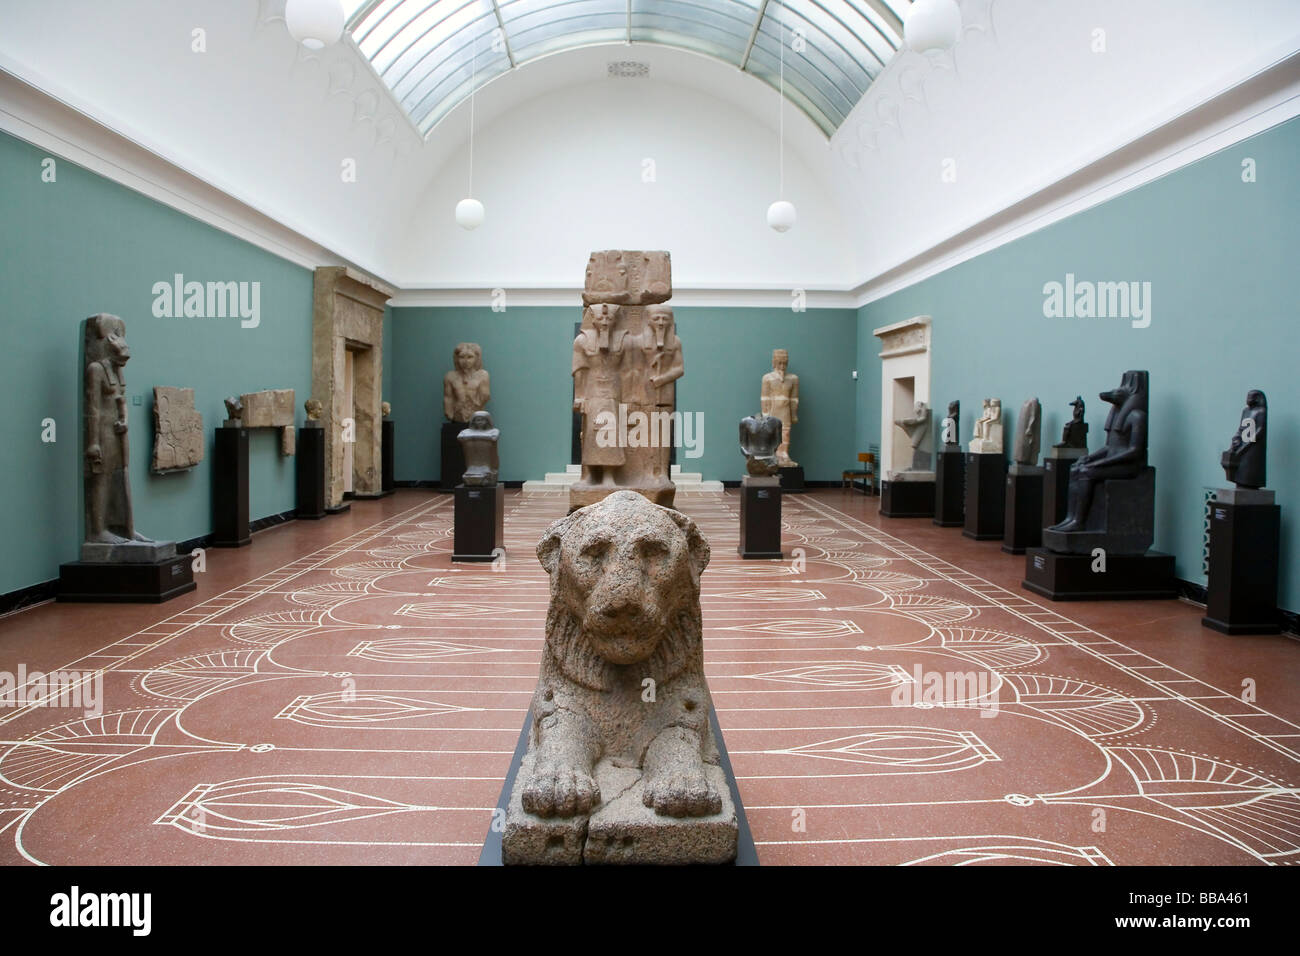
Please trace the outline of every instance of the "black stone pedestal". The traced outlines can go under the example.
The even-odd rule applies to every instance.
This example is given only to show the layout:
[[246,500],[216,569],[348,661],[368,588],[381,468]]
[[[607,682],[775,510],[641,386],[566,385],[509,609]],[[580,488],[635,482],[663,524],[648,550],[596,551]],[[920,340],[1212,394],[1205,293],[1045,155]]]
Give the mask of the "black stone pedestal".
[[966,460],[964,518],[963,535],[978,540],[998,540],[1003,538],[1005,530],[1005,482],[1007,471],[1006,461],[1001,453],[967,453]]
[[1275,634],[1281,631],[1277,599],[1279,554],[1280,505],[1272,504],[1237,504],[1216,500],[1210,502],[1211,511],[1206,615],[1202,619],[1202,625],[1227,634]]
[[1030,548],[1041,546],[1044,470],[1036,467],[1023,468],[1017,473],[1008,473],[1006,480],[1005,505],[1005,522],[1002,551],[1012,554],[1023,554]]
[[740,491],[740,528],[738,554],[745,559],[781,559],[781,498],[783,490],[779,483],[765,484],[752,483],[748,477],[743,479]]
[[441,446],[440,491],[451,492],[460,485],[465,469],[463,451],[457,439],[458,433],[468,427],[468,423],[443,422],[441,430]]
[[395,447],[395,424],[392,420],[384,419],[381,423],[381,496],[392,494],[395,490],[395,474],[394,469]]
[[936,483],[932,481],[883,481],[881,485],[881,495],[880,514],[885,517],[902,518],[933,517],[935,511]]
[[296,517],[304,519],[319,519],[325,517],[326,511],[324,457],[324,428],[304,427],[298,431],[296,454]]
[[1170,599],[1177,597],[1173,555],[1152,551],[1136,555],[1108,555],[1104,557],[1105,570],[1094,570],[1103,559],[1089,554],[1069,554],[1053,552],[1043,548],[1032,548],[1026,552],[1026,571],[1022,586],[1030,591],[1057,601],[1074,600]]
[[61,565],[57,600],[61,602],[145,603],[160,603],[196,589],[192,567],[193,558],[187,553],[152,563],[71,562]]
[[806,490],[805,485],[804,470],[802,466],[793,466],[791,467],[782,467],[779,472],[780,486],[783,492],[792,493],[800,493]]
[[1064,520],[1068,506],[1068,489],[1070,468],[1087,450],[1080,450],[1080,455],[1073,457],[1045,457],[1043,463],[1044,476],[1043,483],[1041,528],[1050,527]]
[[943,527],[959,527],[964,525],[965,465],[966,454],[961,451],[941,451],[937,456],[937,460],[933,523]]
[[215,442],[212,475],[213,534],[211,543],[212,547],[241,547],[251,543],[249,519],[249,434],[247,429],[240,427],[217,427],[215,431]]
[[503,552],[504,486],[466,486],[462,484],[455,487],[454,533],[452,562],[491,562]]

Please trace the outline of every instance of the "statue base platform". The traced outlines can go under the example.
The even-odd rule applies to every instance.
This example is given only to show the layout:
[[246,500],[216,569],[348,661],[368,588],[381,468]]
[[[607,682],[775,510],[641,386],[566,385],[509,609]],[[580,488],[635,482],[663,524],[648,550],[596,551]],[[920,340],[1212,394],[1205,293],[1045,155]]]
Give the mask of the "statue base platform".
[[933,517],[935,510],[936,485],[933,472],[925,472],[929,479],[922,478],[917,480],[900,480],[896,478],[881,482],[881,493],[880,514],[885,517],[896,518],[918,518]]
[[295,518],[315,520],[324,518],[326,514],[324,439],[324,428],[312,426],[310,422],[298,432],[296,460],[296,503]]
[[460,484],[465,467],[463,452],[457,438],[458,433],[468,427],[468,423],[463,423],[444,421],[441,427],[440,450],[440,491],[451,492]]
[[160,603],[197,589],[193,577],[192,558],[189,554],[176,555],[172,544],[173,556],[149,563],[90,562],[82,561],[61,564],[57,600],[61,602],[130,603]]
[[503,554],[504,489],[501,485],[491,486],[467,487],[462,484],[455,488],[453,543],[452,562],[490,562]]
[[124,540],[117,543],[83,542],[81,549],[81,563],[91,563],[155,564],[167,560],[176,556],[176,547],[174,542]]
[[1097,484],[1084,528],[1074,531],[1060,531],[1050,526],[1042,530],[1042,545],[1053,552],[1090,556],[1099,547],[1109,555],[1144,555],[1150,548],[1154,539],[1154,508],[1155,468],[1147,466],[1134,478],[1105,479]]
[[784,492],[791,493],[800,493],[806,490],[805,483],[804,468],[799,465],[780,467],[779,474],[781,487]]
[[934,503],[934,524],[943,527],[959,527],[964,525],[965,463],[966,455],[955,446],[950,448],[946,446],[937,456],[937,464]]
[[[1068,495],[1069,473],[1074,462],[1086,453],[1086,449],[1067,449],[1071,451],[1078,451],[1079,455],[1069,456],[1062,454],[1049,454],[1043,461],[1043,510],[1041,520],[1041,528],[1047,528],[1064,520],[1068,507]],[[1054,447],[1051,452],[1059,452]]]
[[1240,504],[1225,500],[1221,490],[1210,504],[1209,557],[1206,614],[1201,620],[1204,626],[1226,634],[1275,634],[1281,632],[1281,621],[1277,604],[1281,507],[1271,502],[1273,491],[1253,493],[1268,499],[1268,503]]
[[1178,597],[1173,555],[1153,551],[1136,555],[1108,554],[1105,559],[1105,571],[1094,571],[1093,567],[1099,559],[1087,554],[1069,554],[1053,552],[1044,548],[1032,548],[1026,552],[1026,571],[1022,585],[1025,589],[1055,601],[1082,600],[1111,600],[1174,599]]
[[1039,547],[1041,543],[1043,503],[1044,469],[1033,466],[1013,465],[1006,479],[1005,502],[1005,523],[1002,550],[1010,554],[1023,554],[1030,548]]
[[676,486],[672,482],[650,487],[604,485],[594,486],[579,482],[569,486],[569,513],[600,501],[617,491],[633,491],[641,494],[652,502],[670,508],[674,507]]
[[745,559],[779,559],[783,557],[781,539],[781,502],[782,490],[779,477],[744,476],[740,490],[740,518],[738,554]]
[[979,540],[1001,540],[1005,535],[1005,483],[1007,472],[1006,460],[1001,452],[988,453],[967,453],[965,469],[964,536]]
[[242,427],[220,427],[215,430],[214,454],[211,478],[213,531],[210,547],[241,547],[251,544],[249,517],[249,430]]

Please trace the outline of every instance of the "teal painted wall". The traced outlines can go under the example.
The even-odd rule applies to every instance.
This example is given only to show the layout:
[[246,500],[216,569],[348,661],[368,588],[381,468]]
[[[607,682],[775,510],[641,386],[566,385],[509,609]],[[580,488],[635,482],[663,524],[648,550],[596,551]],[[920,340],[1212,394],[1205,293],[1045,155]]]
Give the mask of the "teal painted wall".
[[[1281,606],[1300,609],[1300,541],[1296,516],[1300,503],[1300,387],[1297,383],[1298,299],[1294,283],[1300,239],[1300,179],[1295,174],[1300,148],[1300,120],[1293,120],[1114,199],[947,270],[858,310],[859,362],[875,356],[858,397],[859,442],[880,441],[880,360],[872,329],[919,314],[933,315],[932,397],[937,408],[961,399],[963,439],[967,439],[984,395],[1003,398],[1009,434],[1022,401],[1038,395],[1044,407],[1044,447],[1058,440],[1073,397],[1081,392],[1088,404],[1091,448],[1102,443],[1106,406],[1096,395],[1117,384],[1124,369],[1148,369],[1152,375],[1150,461],[1157,469],[1156,548],[1176,555],[1178,577],[1202,583],[1203,488],[1225,485],[1218,454],[1229,444],[1249,387],[1264,389],[1270,403],[1268,479],[1283,508]],[[1043,285],[1063,281],[1069,272],[1079,280],[1151,282],[1150,327],[1138,328],[1121,318],[1045,318]],[[1256,164],[1257,182],[1242,182],[1242,161],[1250,157]]]
[[[540,479],[547,471],[562,471],[570,456],[573,327],[582,315],[579,307],[512,307],[498,314],[487,308],[400,307],[393,309],[393,405],[397,425],[396,474],[399,481],[436,479],[439,473],[442,376],[451,368],[453,347],[460,341],[476,341],[483,347],[485,368],[492,374],[492,400],[489,408],[502,431],[501,467],[504,480]],[[700,471],[706,479],[738,480],[745,469],[737,438],[738,419],[758,411],[761,376],[769,371],[772,348],[789,348],[791,370],[800,376],[801,419],[795,429],[792,453],[810,480],[833,480],[855,461],[854,382],[858,317],[853,309],[798,312],[783,309],[677,307],[674,314],[684,346],[686,372],[678,387],[678,411],[703,413],[702,455],[689,459],[679,447],[678,462],[684,471]]]
[[[60,563],[78,559],[82,530],[80,401],[82,320],[96,312],[110,312],[125,319],[132,356],[125,370],[129,397],[130,473],[137,530],[154,538],[184,540],[211,532],[212,429],[224,420],[223,396],[267,388],[294,388],[300,408],[311,386],[312,273],[55,156],[56,182],[42,182],[42,160],[50,154],[0,133],[0,308],[3,312],[5,349],[0,350],[0,380],[4,381],[5,508],[0,509],[0,594],[56,578]],[[192,471],[159,477],[148,472],[152,451],[152,388],[156,385],[194,387],[208,438],[207,459]],[[188,280],[261,282],[261,319],[258,328],[241,328],[239,318],[154,318],[152,286],[179,273]],[[251,435],[250,513],[255,519],[294,507],[294,459],[279,456],[277,433],[261,429]],[[58,440],[43,444],[41,421],[54,418]]]

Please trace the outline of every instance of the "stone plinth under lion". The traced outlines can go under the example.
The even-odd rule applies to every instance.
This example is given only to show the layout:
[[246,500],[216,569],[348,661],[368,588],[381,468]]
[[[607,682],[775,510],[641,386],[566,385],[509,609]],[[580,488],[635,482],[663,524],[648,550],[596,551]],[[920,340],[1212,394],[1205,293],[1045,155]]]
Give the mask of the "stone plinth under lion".
[[550,600],[539,680],[532,703],[529,744],[510,797],[502,846],[505,864],[654,863],[728,863],[736,857],[738,832],[736,813],[711,727],[711,699],[703,672],[699,578],[709,559],[709,547],[690,518],[629,491],[619,491],[552,524],[536,550],[550,577]]

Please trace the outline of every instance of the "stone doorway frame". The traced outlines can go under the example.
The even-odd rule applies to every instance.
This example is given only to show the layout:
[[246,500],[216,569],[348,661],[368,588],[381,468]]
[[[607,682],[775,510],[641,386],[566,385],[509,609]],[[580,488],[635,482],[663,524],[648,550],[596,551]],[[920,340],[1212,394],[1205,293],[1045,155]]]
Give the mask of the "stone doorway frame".
[[[326,507],[335,509],[343,502],[344,428],[346,418],[354,418],[353,469],[353,498],[379,497],[382,492],[382,418],[383,320],[387,301],[395,295],[392,289],[348,267],[320,267],[314,273],[312,364],[312,396],[322,402],[322,426],[325,432]],[[345,408],[345,352],[353,351],[353,409]]]
[[911,459],[895,462],[894,450],[895,420],[909,416],[914,408],[895,409],[896,394],[895,381],[902,379],[911,379],[913,401],[923,401],[932,409],[932,421],[942,420],[931,401],[931,316],[923,315],[875,329],[872,334],[881,340],[881,434],[880,443],[881,457],[879,475],[887,480],[892,471],[905,470],[912,465]]

